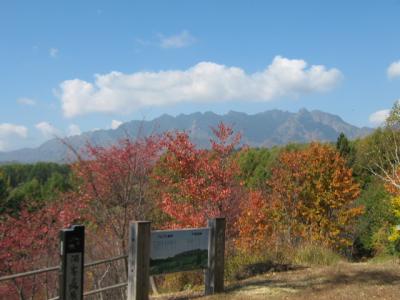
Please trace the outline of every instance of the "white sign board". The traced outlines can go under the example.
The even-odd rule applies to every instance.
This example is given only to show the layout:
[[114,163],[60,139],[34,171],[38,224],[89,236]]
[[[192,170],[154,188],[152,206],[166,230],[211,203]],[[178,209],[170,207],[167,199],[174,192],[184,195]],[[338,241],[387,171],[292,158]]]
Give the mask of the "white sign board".
[[150,273],[155,274],[175,272],[198,269],[202,269],[207,267],[208,251],[209,228],[195,228],[197,229],[169,230],[152,231],[151,236],[150,267]]

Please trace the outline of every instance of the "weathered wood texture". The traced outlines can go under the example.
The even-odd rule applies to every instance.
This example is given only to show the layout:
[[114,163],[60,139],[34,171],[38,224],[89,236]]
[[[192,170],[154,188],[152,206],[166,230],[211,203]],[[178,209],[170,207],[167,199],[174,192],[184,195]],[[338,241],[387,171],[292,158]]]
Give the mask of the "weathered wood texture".
[[216,293],[220,293],[224,291],[224,278],[225,244],[225,218],[217,218],[208,220],[208,227],[210,228],[209,241],[208,267],[205,274],[205,294],[208,295]]
[[82,225],[74,225],[69,228],[60,231],[60,238],[61,250],[60,257],[61,263],[59,277],[59,300],[83,300],[84,280],[84,260],[85,238],[85,227]]
[[151,222],[145,221],[139,221],[137,222],[131,223],[130,227],[129,242],[128,273],[128,300],[145,300],[149,299],[149,271],[150,249],[150,238]]

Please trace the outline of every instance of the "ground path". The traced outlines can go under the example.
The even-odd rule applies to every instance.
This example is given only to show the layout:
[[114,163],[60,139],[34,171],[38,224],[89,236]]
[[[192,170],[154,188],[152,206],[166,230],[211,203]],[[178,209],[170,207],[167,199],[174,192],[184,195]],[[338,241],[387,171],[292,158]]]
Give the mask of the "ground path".
[[185,293],[159,298],[156,299],[193,299],[210,300],[247,299],[251,300],[266,299],[278,300],[279,299],[298,299],[317,300],[332,299],[336,300],[345,299],[353,300],[361,299],[365,300],[376,299],[400,299],[400,264],[392,262],[384,263],[340,263],[334,266],[301,268],[293,271],[279,272],[269,272],[265,274],[243,280],[232,284],[228,284],[226,293],[210,297],[203,297],[197,293]]

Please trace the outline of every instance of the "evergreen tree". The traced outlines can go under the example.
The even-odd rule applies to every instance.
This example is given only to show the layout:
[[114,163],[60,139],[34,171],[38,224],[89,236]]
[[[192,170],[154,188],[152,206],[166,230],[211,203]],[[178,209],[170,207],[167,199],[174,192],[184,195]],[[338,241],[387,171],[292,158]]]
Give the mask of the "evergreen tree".
[[3,174],[0,173],[0,203],[1,203],[7,198],[8,194],[8,186],[7,181],[4,177]]
[[339,136],[336,143],[336,148],[342,157],[346,158],[347,157],[350,155],[351,149],[349,141],[344,133],[342,131]]

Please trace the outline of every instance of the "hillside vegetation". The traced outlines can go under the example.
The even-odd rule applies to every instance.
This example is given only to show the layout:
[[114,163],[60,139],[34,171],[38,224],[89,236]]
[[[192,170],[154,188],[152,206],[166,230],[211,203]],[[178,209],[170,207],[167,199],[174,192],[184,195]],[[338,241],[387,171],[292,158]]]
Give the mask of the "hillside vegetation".
[[[281,286],[283,290],[295,289],[306,296],[310,291],[324,289],[348,271],[351,283],[343,282],[343,288],[350,288],[366,274],[381,285],[380,273],[376,270],[370,272],[361,265],[342,265],[340,261],[362,261],[387,256],[395,257],[399,255],[400,237],[395,227],[400,221],[400,155],[399,106],[396,102],[386,126],[363,138],[350,141],[343,133],[338,136],[336,143],[315,142],[263,148],[241,147],[241,135],[222,122],[215,127],[209,149],[197,147],[186,132],[175,131],[136,139],[124,138],[113,146],[101,147],[88,144],[84,153],[76,152],[77,158],[69,165],[42,163],[31,165],[12,164],[0,166],[0,276],[22,272],[58,264],[58,230],[72,224],[81,223],[86,225],[86,257],[88,261],[127,254],[128,226],[131,220],[151,220],[153,229],[170,228],[203,227],[209,217],[225,216],[227,220],[226,263],[226,281],[232,282],[258,274],[273,274],[277,271],[289,271],[277,277],[262,277],[261,281],[269,280],[268,288]],[[0,295],[7,299],[40,299],[57,296],[57,274],[0,283]],[[111,267],[101,266],[86,272],[86,289],[99,288],[127,280],[127,262],[120,260]],[[179,290],[201,283],[202,275],[180,273],[156,277],[156,283],[162,291]],[[316,274],[296,273],[298,269],[316,265],[341,266],[336,273],[322,269],[309,269]],[[125,295],[121,289],[102,293],[105,299],[124,299]],[[332,289],[327,295],[341,295],[339,290]],[[397,282],[398,274],[389,278],[392,283]]]

